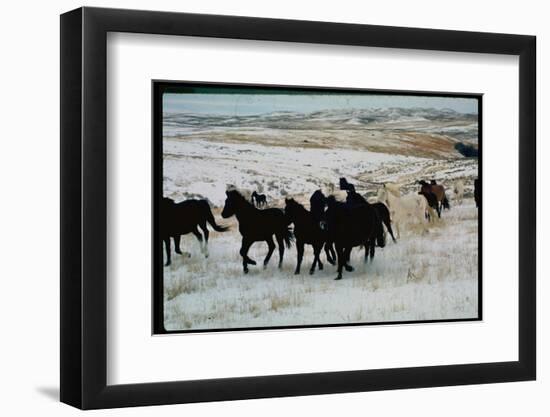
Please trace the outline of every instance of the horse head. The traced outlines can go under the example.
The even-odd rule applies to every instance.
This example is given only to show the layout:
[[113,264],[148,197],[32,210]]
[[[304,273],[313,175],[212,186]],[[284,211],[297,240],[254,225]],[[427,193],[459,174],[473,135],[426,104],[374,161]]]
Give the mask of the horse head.
[[223,218],[228,218],[236,214],[237,207],[239,198],[244,199],[237,190],[227,190],[226,193],[227,198],[226,198],[223,209],[221,214]]

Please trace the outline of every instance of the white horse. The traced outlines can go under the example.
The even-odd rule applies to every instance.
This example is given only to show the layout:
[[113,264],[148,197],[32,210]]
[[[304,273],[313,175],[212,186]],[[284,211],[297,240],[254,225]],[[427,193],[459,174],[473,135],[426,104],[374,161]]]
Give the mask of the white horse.
[[400,229],[405,224],[414,222],[426,227],[426,214],[429,213],[431,220],[435,217],[432,210],[424,196],[417,194],[410,194],[403,196],[397,196],[392,192],[391,192],[384,186],[378,190],[378,201],[385,203],[387,205],[390,212],[391,220],[395,225],[398,239],[400,236]]
[[455,197],[457,204],[461,205],[463,201],[464,191],[464,185],[463,181],[459,180],[454,183],[454,191]]
[[383,185],[384,187],[388,192],[393,194],[394,196],[399,197],[401,196],[401,184],[388,182]]

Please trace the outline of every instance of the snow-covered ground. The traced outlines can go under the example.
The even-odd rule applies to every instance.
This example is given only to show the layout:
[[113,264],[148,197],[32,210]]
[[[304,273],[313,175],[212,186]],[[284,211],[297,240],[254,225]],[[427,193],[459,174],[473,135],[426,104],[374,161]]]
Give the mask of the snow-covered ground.
[[[171,266],[165,268],[165,325],[168,330],[283,326],[474,318],[478,316],[477,245],[477,210],[472,199],[467,199],[462,206],[457,206],[444,213],[442,219],[423,234],[419,228],[412,229],[395,244],[390,241],[384,249],[377,248],[373,263],[363,264],[364,251],[357,248],[353,250],[351,263],[357,268],[339,281],[335,281],[335,267],[325,262],[325,268],[311,276],[308,271],[313,258],[311,247],[306,247],[301,275],[294,275],[296,247],[286,250],[282,271],[277,268],[278,253],[274,254],[266,270],[259,266],[251,266],[248,276],[243,274],[241,259],[239,254],[240,236],[233,222],[231,232],[211,233],[210,255],[207,259],[201,254],[197,240],[188,234],[182,241],[182,249],[191,254],[191,258],[175,255]],[[260,266],[267,249],[265,243],[257,243],[250,249],[250,255]]]
[[312,193],[319,188],[328,188],[329,184],[338,182],[339,177],[344,176],[351,179],[362,173],[373,171],[385,165],[396,165],[408,166],[422,160],[415,157],[343,149],[303,148],[290,148],[255,144],[223,143],[191,139],[171,139],[164,140],[164,195],[179,201],[192,196],[206,198],[215,206],[223,206],[227,184],[234,185],[243,190],[256,190],[266,194],[271,200],[302,193]]
[[[357,127],[349,120],[354,129],[328,130],[333,121],[322,114],[322,129],[312,115],[304,121],[294,114],[264,117],[259,121],[249,117],[243,121],[225,120],[210,128],[203,128],[205,120],[178,122],[177,118],[170,119],[170,134],[163,139],[163,194],[178,201],[190,198],[207,198],[218,223],[231,226],[230,231],[223,233],[211,232],[208,259],[200,252],[198,243],[193,235],[183,236],[181,246],[191,257],[172,255],[172,266],[164,268],[165,292],[165,325],[168,330],[219,329],[258,327],[473,318],[478,317],[478,258],[477,211],[473,199],[473,181],[478,175],[478,160],[460,157],[453,148],[456,139],[440,132],[458,130],[458,135],[472,135],[472,122],[450,114],[442,121],[429,121],[429,114],[407,116],[396,122],[393,113]],[[409,225],[396,245],[389,239],[386,248],[378,248],[373,264],[363,265],[363,249],[355,248],[351,254],[355,272],[345,273],[342,281],[335,281],[335,267],[325,262],[325,269],[310,276],[308,272],[313,257],[311,247],[306,247],[301,275],[295,276],[296,248],[287,249],[282,270],[277,269],[277,250],[266,270],[259,266],[251,266],[249,275],[244,275],[239,251],[241,240],[236,219],[222,219],[220,214],[228,184],[247,192],[258,191],[267,195],[269,206],[284,208],[284,197],[294,197],[308,208],[309,197],[317,188],[344,197],[338,189],[338,179],[343,176],[356,185],[357,191],[373,199],[382,182],[399,182],[403,194],[418,193],[417,179],[435,179],[447,188],[452,210],[444,212],[440,221],[426,226]],[[452,189],[458,179],[466,185],[464,205],[456,205]],[[248,254],[257,261],[262,261],[267,251],[266,243],[255,243]],[[289,129],[283,121],[285,117],[297,125]]]

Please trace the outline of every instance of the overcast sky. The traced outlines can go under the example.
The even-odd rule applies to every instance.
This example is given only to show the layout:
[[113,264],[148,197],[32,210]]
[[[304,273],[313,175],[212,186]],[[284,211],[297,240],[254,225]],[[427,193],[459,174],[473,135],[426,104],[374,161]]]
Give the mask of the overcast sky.
[[292,111],[306,113],[322,110],[351,109],[364,109],[397,107],[406,108],[416,107],[442,109],[447,108],[462,113],[468,113],[477,114],[477,99],[469,98],[422,96],[375,95],[317,94],[229,94],[163,93],[163,108],[165,112],[179,112],[224,115],[249,115],[270,113],[280,111]]

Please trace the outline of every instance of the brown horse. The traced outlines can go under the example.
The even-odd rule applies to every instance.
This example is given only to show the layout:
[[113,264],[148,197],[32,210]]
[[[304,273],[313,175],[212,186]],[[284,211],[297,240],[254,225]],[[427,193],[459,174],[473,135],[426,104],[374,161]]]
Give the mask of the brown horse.
[[438,210],[438,214],[441,212],[442,208],[450,209],[450,205],[446,195],[444,186],[437,184],[435,180],[431,180],[430,184],[423,180],[417,181],[421,186],[420,194],[426,195],[433,194],[437,200],[438,205],[439,209]]

